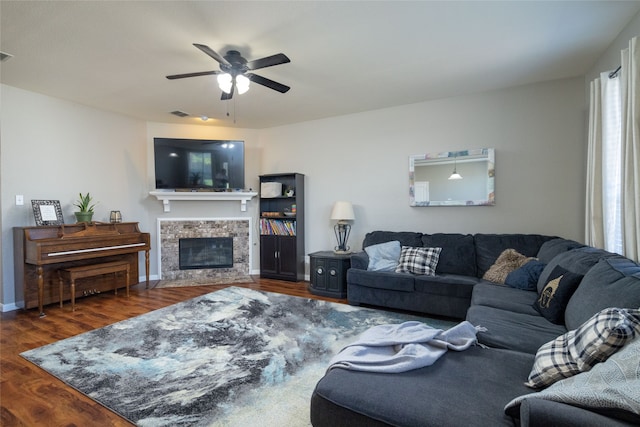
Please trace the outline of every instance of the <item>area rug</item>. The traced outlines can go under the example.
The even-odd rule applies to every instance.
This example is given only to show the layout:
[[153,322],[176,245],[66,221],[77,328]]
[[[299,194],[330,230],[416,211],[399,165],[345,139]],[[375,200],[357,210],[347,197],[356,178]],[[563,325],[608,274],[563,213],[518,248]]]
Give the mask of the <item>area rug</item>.
[[91,398],[139,426],[308,426],[310,398],[315,384],[323,375],[332,356],[371,326],[420,319],[434,327],[446,329],[455,323],[321,301],[235,287],[230,287],[70,338],[22,353],[22,356]]

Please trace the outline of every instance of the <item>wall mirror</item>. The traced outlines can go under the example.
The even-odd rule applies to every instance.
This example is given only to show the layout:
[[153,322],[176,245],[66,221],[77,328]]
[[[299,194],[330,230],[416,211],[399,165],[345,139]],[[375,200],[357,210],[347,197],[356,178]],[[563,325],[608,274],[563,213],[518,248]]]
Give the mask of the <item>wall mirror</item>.
[[409,157],[410,206],[495,206],[495,190],[494,186],[495,174],[495,150],[491,148],[475,149],[413,155]]

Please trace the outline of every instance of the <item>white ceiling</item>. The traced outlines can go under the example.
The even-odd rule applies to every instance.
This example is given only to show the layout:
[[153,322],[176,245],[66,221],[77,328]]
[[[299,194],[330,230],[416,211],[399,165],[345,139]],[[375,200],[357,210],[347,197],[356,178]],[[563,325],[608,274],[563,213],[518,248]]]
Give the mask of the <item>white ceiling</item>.
[[[216,119],[205,122],[209,125],[263,128],[568,77],[583,76],[640,9],[640,1],[255,1],[1,1],[0,6],[0,50],[14,57],[1,63],[0,80],[4,84],[149,121],[206,124],[196,117],[204,115]],[[191,45],[195,43],[205,44],[223,55],[232,46],[250,61],[281,52],[291,58],[291,63],[259,70],[255,73],[293,87],[286,95],[254,84],[247,94],[234,96],[235,101],[221,102],[214,75],[169,81],[166,75],[219,69],[218,63]],[[195,117],[179,118],[168,113],[182,110]]]

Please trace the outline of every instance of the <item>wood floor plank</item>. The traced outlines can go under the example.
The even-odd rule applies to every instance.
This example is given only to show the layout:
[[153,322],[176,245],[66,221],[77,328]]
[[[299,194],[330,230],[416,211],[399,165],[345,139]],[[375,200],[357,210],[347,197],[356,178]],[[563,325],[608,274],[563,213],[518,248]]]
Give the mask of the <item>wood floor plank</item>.
[[[128,299],[122,291],[116,296],[110,292],[77,299],[75,312],[71,311],[70,303],[61,308],[56,303],[45,307],[46,317],[39,319],[37,309],[0,313],[0,426],[86,426],[90,425],[111,426],[131,426],[132,424],[21,357],[19,353],[89,331],[230,286],[218,285],[154,289],[155,282],[151,282],[151,289],[146,289],[142,283],[131,288],[131,295]],[[297,296],[346,303],[346,299],[336,299],[312,295],[308,290],[308,282],[287,282],[255,277],[251,283],[231,285]]]

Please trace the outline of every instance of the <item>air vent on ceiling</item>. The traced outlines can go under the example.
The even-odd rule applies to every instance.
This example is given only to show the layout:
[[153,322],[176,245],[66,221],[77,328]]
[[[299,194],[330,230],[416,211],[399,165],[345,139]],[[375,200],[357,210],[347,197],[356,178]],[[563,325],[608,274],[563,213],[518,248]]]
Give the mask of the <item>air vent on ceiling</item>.
[[185,117],[189,116],[189,114],[185,112],[179,110],[175,110],[170,113],[179,117]]
[[0,51],[0,62],[3,62],[13,57],[13,55],[3,52]]

